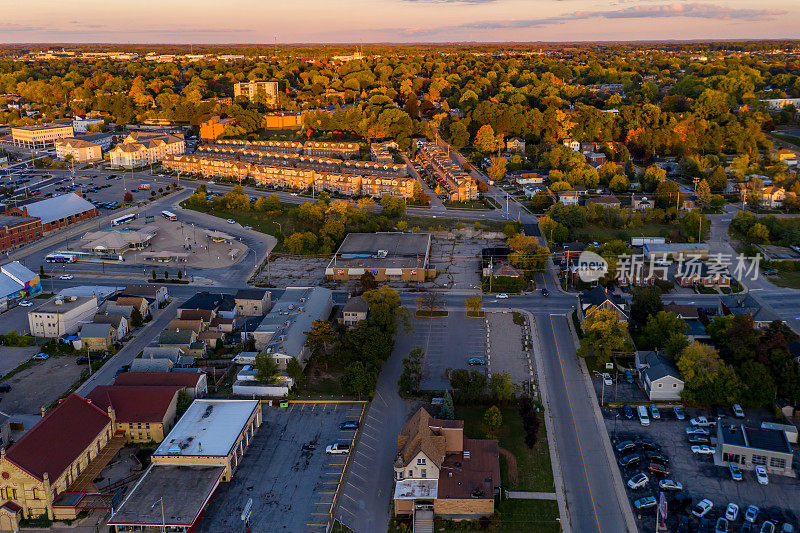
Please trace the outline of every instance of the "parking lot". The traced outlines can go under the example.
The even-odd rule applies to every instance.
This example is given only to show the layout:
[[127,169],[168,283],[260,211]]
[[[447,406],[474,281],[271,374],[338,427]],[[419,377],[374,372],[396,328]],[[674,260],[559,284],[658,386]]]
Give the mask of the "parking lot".
[[478,357],[485,360],[486,337],[484,320],[477,318],[467,318],[465,311],[451,311],[447,317],[437,318],[413,318],[413,332],[407,334],[411,339],[398,340],[398,344],[421,347],[425,354],[423,365],[423,377],[420,389],[427,390],[441,391],[449,388],[447,368],[486,368],[481,366],[470,367],[468,363],[470,358]]
[[87,366],[76,364],[77,356],[54,356],[44,361],[36,361],[29,367],[19,372],[3,382],[11,386],[11,390],[2,394],[0,401],[0,410],[10,414],[24,414],[39,415],[42,407],[47,407],[59,398],[80,376]]
[[493,373],[507,371],[513,382],[519,384],[526,382],[531,379],[529,363],[531,359],[523,349],[522,334],[522,327],[513,322],[513,313],[486,313],[486,324],[488,324],[491,353],[489,360],[489,371]]
[[[642,426],[637,419],[627,420],[618,410],[603,409],[607,429],[614,445],[629,440],[649,439],[660,447],[660,451],[668,460],[669,475],[661,475],[648,472],[647,460],[629,467],[620,467],[623,481],[627,482],[634,474],[644,471],[650,479],[645,487],[632,490],[626,487],[631,503],[646,496],[652,496],[658,499],[659,494],[658,481],[667,478],[680,482],[683,486],[683,492],[691,497],[691,504],[684,512],[670,508],[667,522],[669,531],[676,531],[680,514],[688,514],[699,501],[706,498],[713,502],[713,508],[707,516],[713,528],[717,518],[724,515],[727,504],[732,502],[739,506],[739,517],[731,525],[731,531],[739,531],[742,524],[744,511],[750,505],[757,505],[762,511],[756,521],[755,531],[759,530],[762,523],[767,517],[763,510],[772,507],[779,507],[786,520],[797,526],[797,517],[800,513],[800,481],[795,478],[770,474],[768,486],[757,483],[754,472],[743,469],[743,481],[733,481],[727,468],[714,465],[713,456],[692,454],[685,430],[689,425],[688,419],[697,416],[710,416],[710,412],[687,409],[685,421],[678,420],[671,409],[660,408],[661,420],[651,420],[649,427]],[[655,509],[639,511],[633,508],[640,531],[655,531]],[[754,411],[746,414],[753,417],[744,421],[734,419],[729,412],[725,419],[756,426],[769,415],[765,412],[759,413]],[[629,451],[617,454],[617,459],[628,453],[644,454],[645,450],[640,445]],[[690,531],[697,531],[699,521],[693,517],[690,521]],[[669,502],[674,499],[676,492],[665,493]],[[711,444],[715,443],[715,429],[711,428]]]
[[340,423],[350,420],[360,421],[365,403],[292,403],[288,409],[263,407],[263,421],[231,482],[221,484],[200,522],[197,532],[245,531],[240,518],[248,499],[252,498],[251,531],[288,531],[293,532],[324,531],[340,481],[349,459],[349,455],[327,455],[325,447],[336,442],[352,442],[356,432],[352,430],[339,430]]

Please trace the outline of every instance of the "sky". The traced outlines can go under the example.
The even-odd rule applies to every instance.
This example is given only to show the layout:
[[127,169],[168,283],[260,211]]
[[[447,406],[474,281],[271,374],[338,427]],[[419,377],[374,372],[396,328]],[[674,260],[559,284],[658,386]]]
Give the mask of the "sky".
[[139,0],[135,1],[79,0],[0,0],[0,43],[191,43],[204,44],[245,43],[289,43],[452,42],[473,41],[484,42],[666,40],[800,38],[800,0],[711,0],[660,2],[653,0],[222,0]]

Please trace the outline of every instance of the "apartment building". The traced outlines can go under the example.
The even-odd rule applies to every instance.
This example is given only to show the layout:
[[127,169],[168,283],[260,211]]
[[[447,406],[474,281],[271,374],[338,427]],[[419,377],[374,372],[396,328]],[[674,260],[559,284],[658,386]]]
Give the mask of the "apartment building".
[[52,147],[57,140],[61,139],[74,137],[74,132],[72,123],[67,124],[55,123],[39,125],[14,127],[11,128],[13,145],[33,149]]
[[300,169],[289,167],[283,167],[263,165],[254,165],[252,174],[257,184],[264,186],[285,187],[295,189],[306,189],[312,186],[315,182],[317,176],[316,172],[312,170]]
[[71,157],[73,161],[80,163],[102,160],[102,147],[98,144],[83,140],[71,138],[55,140],[56,155],[59,160],[64,160],[68,157]]
[[306,141],[303,146],[303,153],[307,155],[329,157],[338,156],[347,159],[360,153],[359,144],[354,142],[336,142],[314,141]]
[[363,176],[361,183],[362,189],[361,193],[366,196],[377,197],[381,197],[387,195],[404,198],[413,198],[416,181],[412,178],[387,178],[368,176]]
[[38,217],[20,216],[16,216],[0,214],[0,251],[9,250],[27,243],[35,241],[42,237],[42,226],[41,221]]
[[288,128],[298,128],[302,126],[303,120],[303,113],[299,112],[285,111],[278,111],[264,114],[264,126],[267,128],[283,129]]
[[111,164],[116,167],[130,169],[144,166],[162,161],[166,156],[174,154],[183,154],[185,150],[184,138],[182,134],[135,132],[128,135],[122,142],[108,152]]
[[426,167],[442,188],[446,190],[451,201],[464,201],[473,200],[478,198],[477,182],[466,173],[450,158],[448,154],[432,142],[417,142],[418,148],[417,157]]
[[114,431],[125,434],[126,441],[135,443],[160,442],[175,423],[178,394],[181,388],[177,387],[101,385],[96,387],[87,395],[87,399],[105,412],[110,408],[115,412]]
[[105,121],[101,118],[86,118],[76,117],[72,122],[73,129],[75,133],[86,133],[90,131],[93,126],[99,127],[104,125]]
[[262,101],[268,105],[273,106],[277,104],[278,98],[278,82],[270,81],[248,81],[250,82],[234,83],[234,97],[244,96],[251,101]]
[[205,121],[200,124],[200,140],[216,140],[223,133],[226,126],[236,124],[236,119],[232,118],[227,118],[223,119],[219,116],[213,116],[206,121]]
[[30,332],[34,337],[58,338],[63,335],[76,333],[84,322],[89,322],[98,310],[97,297],[69,296],[56,296],[37,308],[28,312],[28,319]]

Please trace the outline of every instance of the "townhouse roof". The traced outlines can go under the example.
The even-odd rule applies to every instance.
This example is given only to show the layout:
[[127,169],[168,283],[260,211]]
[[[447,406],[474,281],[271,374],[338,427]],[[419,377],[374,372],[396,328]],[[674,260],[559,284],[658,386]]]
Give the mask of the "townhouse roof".
[[235,300],[233,296],[229,294],[219,293],[211,293],[206,291],[202,291],[194,295],[179,308],[185,310],[197,309],[202,310],[208,310],[231,311],[236,308]]
[[93,322],[99,324],[111,324],[115,329],[119,329],[124,319],[127,323],[127,318],[122,315],[116,315],[96,314],[93,318]]
[[155,299],[157,297],[158,293],[163,287],[156,285],[127,285],[120,294],[127,296],[142,296]]
[[144,347],[142,355],[142,359],[168,359],[175,363],[177,363],[180,358],[185,352],[179,347],[175,346],[155,347]]
[[75,193],[69,193],[25,205],[28,216],[40,218],[43,225],[44,224],[70,216],[79,214],[96,209],[94,205]]
[[209,323],[214,317],[214,310],[187,309],[182,309],[180,315],[182,319],[187,320],[201,320],[205,323]]
[[326,320],[332,304],[332,290],[321,287],[310,288],[287,288],[273,306],[270,312],[263,319],[253,333],[260,334],[271,334],[265,348],[268,352],[290,356],[301,360],[306,338],[305,332],[310,330],[312,323],[316,320]]
[[97,386],[87,395],[87,399],[104,411],[110,406],[114,409],[116,420],[120,422],[148,422],[159,423],[163,421],[172,402],[181,387],[133,386],[123,386],[112,385],[108,386]]
[[193,343],[197,335],[193,330],[187,329],[179,331],[166,330],[162,331],[159,337],[159,344],[174,345],[181,345]]
[[369,306],[364,298],[360,296],[356,296],[348,299],[343,309],[343,313],[344,312],[367,313],[369,310]]
[[665,305],[664,308],[665,311],[674,313],[676,315],[685,319],[695,319],[699,317],[698,310],[697,306],[693,305],[685,304],[678,304],[674,302]]
[[438,499],[493,499],[495,489],[500,487],[500,471],[498,442],[494,440],[478,440],[463,438],[463,452],[451,453],[447,454],[441,467],[438,483]]
[[96,338],[107,338],[114,327],[109,323],[85,323],[81,328],[80,333],[81,339]]
[[262,300],[268,291],[261,289],[254,289],[248,288],[246,289],[239,289],[235,295],[235,299],[250,300]]
[[204,373],[150,372],[123,372],[115,380],[114,385],[139,386],[150,386],[169,387],[176,386],[180,387],[193,388],[197,387]]
[[7,459],[38,479],[43,481],[44,473],[48,474],[52,483],[74,462],[105,428],[111,421],[107,412],[78,395],[74,393],[61,401],[36,424],[19,438],[6,452]]
[[447,451],[446,446],[446,437],[442,435],[435,435],[431,429],[431,422],[436,420],[424,408],[420,408],[404,425],[398,438],[398,459],[402,458],[402,466],[407,465],[419,452],[423,452],[437,467],[441,464]]

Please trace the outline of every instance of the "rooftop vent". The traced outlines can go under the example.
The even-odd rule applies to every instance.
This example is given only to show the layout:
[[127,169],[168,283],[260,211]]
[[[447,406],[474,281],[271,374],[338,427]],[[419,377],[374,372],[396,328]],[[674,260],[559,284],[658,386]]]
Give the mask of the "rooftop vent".
[[202,417],[203,419],[208,418],[211,414],[213,410],[213,405],[208,405]]
[[469,460],[470,458],[470,451],[464,451],[463,454],[463,456],[465,460]]

